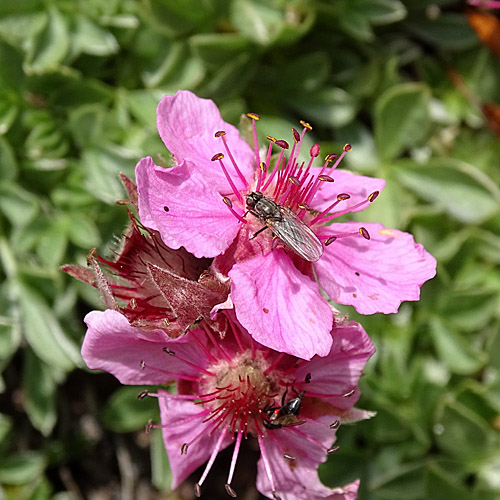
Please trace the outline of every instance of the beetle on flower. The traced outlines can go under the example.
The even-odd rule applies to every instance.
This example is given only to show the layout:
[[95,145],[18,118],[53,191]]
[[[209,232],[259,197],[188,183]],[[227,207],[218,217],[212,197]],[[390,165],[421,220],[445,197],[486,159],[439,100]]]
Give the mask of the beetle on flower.
[[[186,91],[180,91],[174,96],[167,96],[159,103],[157,124],[161,138],[174,157],[174,166],[168,169],[155,165],[150,157],[143,158],[136,167],[139,214],[142,224],[158,231],[166,244],[174,249],[182,246],[197,257],[214,257],[213,269],[231,278],[231,298],[238,319],[254,338],[268,347],[307,359],[315,355],[326,356],[330,349],[333,313],[321,290],[337,303],[353,305],[361,314],[395,313],[404,300],[418,300],[421,285],[435,274],[436,260],[409,234],[375,223],[331,222],[342,215],[363,210],[375,200],[384,187],[385,181],[335,169],[351,147],[346,145],[339,157],[329,154],[320,168],[313,165],[319,156],[319,145],[310,148],[308,162],[301,162],[299,158],[304,136],[312,127],[302,121],[302,132],[293,129],[293,144],[270,137],[267,153],[260,151],[256,130],[257,114],[249,114],[253,124],[253,149],[241,138],[236,128],[224,122],[215,104]],[[290,243],[275,227],[276,222],[249,214],[248,196],[256,192],[274,204],[300,226],[304,225],[317,239],[315,254],[299,252],[301,243]],[[273,169],[271,162],[274,147],[279,153]],[[254,237],[267,223],[271,230]]]
[[[226,492],[233,497],[237,496],[232,484],[243,439],[256,439],[260,450],[260,459],[258,463],[257,489],[264,495],[275,500],[318,500],[323,499],[352,500],[356,498],[358,481],[339,488],[327,488],[318,480],[317,467],[339,448],[334,444],[336,431],[340,424],[368,418],[374,414],[353,407],[359,397],[358,382],[365,364],[374,352],[374,347],[360,324],[338,318],[330,335],[332,341],[330,350],[325,357],[315,356],[309,361],[275,351],[257,343],[237,321],[233,311],[222,312],[226,327],[222,340],[205,322],[202,328],[191,330],[185,335],[172,340],[163,330],[146,331],[132,326],[122,314],[113,310],[90,312],[85,319],[88,327],[81,353],[89,368],[104,370],[115,375],[123,384],[156,385],[177,382],[177,395],[161,389],[154,393],[143,392],[139,397],[156,396],[160,402],[161,424],[149,426],[161,428],[172,472],[174,489],[204,462],[208,462],[195,487],[196,496],[201,496],[203,486],[220,451],[232,444],[234,449],[226,483]],[[295,394],[291,400],[287,395],[290,390]]]

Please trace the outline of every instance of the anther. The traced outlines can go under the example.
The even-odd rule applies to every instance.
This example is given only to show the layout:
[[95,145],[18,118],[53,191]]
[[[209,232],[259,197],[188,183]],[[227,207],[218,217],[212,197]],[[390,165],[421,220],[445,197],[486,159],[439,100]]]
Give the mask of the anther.
[[294,128],[292,128],[292,132],[294,139],[294,140],[297,144],[300,140],[300,135],[296,129]]
[[329,425],[330,429],[332,429],[334,430],[339,428],[340,424],[340,420],[336,419],[333,423]]
[[291,183],[297,186],[299,186],[301,185],[301,181],[296,177],[295,176],[292,176],[288,177],[288,179]]
[[300,124],[304,127],[311,131],[312,130],[312,126],[308,123],[302,120],[300,120]]
[[228,207],[232,208],[232,203],[230,199],[226,197],[223,197],[223,201]]
[[169,355],[171,356],[175,356],[175,352],[169,348],[167,347],[163,347],[163,351]]
[[164,206],[163,209],[165,212],[169,212],[169,207],[168,206]]
[[334,453],[339,450],[340,446],[338,445],[332,447],[327,450],[327,455],[330,455]]
[[321,175],[317,177],[320,181],[327,182],[334,182],[334,179],[331,177],[327,175]]
[[247,116],[252,119],[256,120],[260,120],[260,116],[258,114],[254,113],[247,113]]
[[272,142],[275,143],[276,143],[277,139],[273,137],[268,135],[267,134],[266,139],[267,139]]
[[135,298],[131,298],[133,299],[130,299],[129,304],[130,309],[134,309],[137,308],[137,302]]
[[197,482],[194,486],[194,492],[196,497],[201,497],[201,487]]
[[89,267],[94,259],[94,255],[96,254],[97,250],[96,248],[92,248],[88,253],[87,258],[87,264]]
[[295,457],[292,456],[288,454],[284,454],[283,457],[287,460],[292,462],[296,460]]
[[226,483],[225,486],[226,491],[228,494],[230,496],[234,498],[238,497],[237,496],[236,492],[234,490],[230,485]]
[[298,205],[298,209],[299,208],[303,210],[309,211],[313,209],[306,203],[302,203]]
[[260,165],[260,169],[262,172],[266,172],[267,168],[267,166],[265,162],[261,162]]
[[340,201],[344,201],[350,199],[350,195],[346,193],[342,193],[342,194],[337,195],[337,200]]
[[217,131],[215,134],[215,137],[218,137],[216,138],[226,135],[226,132],[222,130],[221,131]]
[[334,236],[332,236],[325,240],[325,246],[329,246],[332,243],[338,238]]
[[278,146],[283,149],[289,149],[289,145],[287,141],[283,140],[276,140],[275,143]]
[[346,144],[343,148],[344,153],[345,152],[349,152],[352,148],[350,144]]
[[366,228],[362,227],[360,229],[359,227],[359,232],[366,240],[370,240],[370,235]]
[[150,433],[153,428],[153,420],[150,419],[147,424],[145,428],[145,432],[146,434],[150,434]]
[[315,158],[319,156],[320,151],[320,147],[318,144],[314,144],[310,149],[310,156],[313,158]]
[[189,445],[187,444],[189,443],[183,443],[181,447],[181,455],[186,455],[188,450]]
[[368,200],[371,204],[379,195],[379,191],[376,191],[372,193],[368,196]]
[[355,389],[352,389],[352,390],[342,395],[343,398],[346,398],[351,396],[355,393]]
[[273,499],[276,500],[282,500],[280,496],[275,492],[277,491],[272,491]]
[[311,379],[311,373],[307,373],[305,379],[305,383],[308,384],[310,383]]
[[338,159],[338,155],[331,153],[333,154],[328,154],[325,159],[326,162],[332,162]]
[[224,157],[223,153],[218,153],[214,155],[211,159],[211,161],[215,161],[223,159]]
[[140,363],[140,370],[143,371],[145,369],[146,365],[145,361],[143,360],[141,360]]
[[138,394],[137,399],[140,400],[144,399],[149,394],[149,390],[143,390]]

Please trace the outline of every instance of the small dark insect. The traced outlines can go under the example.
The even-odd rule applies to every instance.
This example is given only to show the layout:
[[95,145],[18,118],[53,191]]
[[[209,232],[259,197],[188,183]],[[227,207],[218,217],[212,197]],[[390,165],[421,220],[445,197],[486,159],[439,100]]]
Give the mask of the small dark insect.
[[298,255],[309,262],[317,262],[323,253],[323,245],[311,228],[298,217],[293,211],[288,208],[281,206],[272,200],[266,197],[260,192],[251,192],[246,197],[247,211],[267,224],[253,235],[252,239],[269,227],[273,234],[277,237],[288,247]]
[[269,406],[264,408],[264,412],[267,418],[263,418],[263,425],[268,429],[272,430],[281,428],[301,425],[306,422],[304,419],[299,419],[298,416],[300,412],[303,396],[304,398],[305,391],[299,394],[293,389],[296,395],[296,397],[290,400],[285,404],[286,396],[288,392],[288,387],[283,395],[280,407],[276,406]]

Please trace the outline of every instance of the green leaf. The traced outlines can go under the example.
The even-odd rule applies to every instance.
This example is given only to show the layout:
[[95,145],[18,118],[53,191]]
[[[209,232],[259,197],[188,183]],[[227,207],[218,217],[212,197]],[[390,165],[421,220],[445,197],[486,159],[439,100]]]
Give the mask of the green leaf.
[[68,238],[66,225],[63,220],[54,219],[50,224],[40,237],[37,248],[37,252],[45,266],[49,268],[55,268],[60,266],[66,251]]
[[206,63],[217,66],[225,63],[241,53],[251,50],[252,46],[251,42],[246,38],[240,34],[236,33],[204,33],[194,35],[189,39],[189,43],[193,49],[195,54]]
[[9,437],[13,426],[12,419],[12,418],[8,416],[1,413],[0,414],[0,446],[4,444],[6,442]]
[[78,213],[72,212],[69,216],[69,220],[67,221],[69,236],[73,244],[78,246],[87,251],[91,247],[97,247],[101,242],[101,237],[94,221],[83,213]]
[[109,429],[115,432],[131,432],[145,427],[150,419],[154,419],[158,414],[158,403],[156,398],[146,397],[142,399],[138,399],[138,395],[147,387],[135,386],[130,387],[124,387],[116,391],[108,402],[105,408],[102,416],[104,425]]
[[494,436],[493,432],[487,423],[466,407],[458,403],[448,400],[444,400],[441,408],[436,418],[436,422],[434,426],[435,432],[435,438],[439,448],[457,460],[464,461],[474,461],[488,453],[495,447]]
[[23,385],[25,392],[25,408],[28,416],[34,427],[38,429],[44,436],[48,436],[51,432],[57,420],[56,403],[56,392],[57,386],[53,378],[51,371],[48,366],[44,363],[28,348],[25,353],[23,376]]
[[26,58],[25,66],[27,73],[43,73],[57,68],[63,61],[69,49],[69,34],[66,20],[60,12],[52,5],[49,9],[49,18],[47,26],[39,35],[35,37]]
[[451,475],[438,466],[434,464],[427,469],[424,479],[426,492],[423,498],[432,499],[441,499],[466,500],[470,500],[471,494],[465,486],[455,477]]
[[405,83],[394,86],[382,94],[378,99],[375,105],[374,127],[375,131],[375,141],[377,149],[384,160],[390,161],[408,148],[420,145],[423,140],[427,135],[430,126],[429,109],[429,101],[430,95],[427,87],[419,83]]
[[71,341],[67,338],[60,324],[43,298],[27,286],[21,285],[20,301],[23,314],[23,332],[26,339],[36,354],[47,364],[66,371],[73,369],[76,365],[81,367],[82,363],[78,347]]
[[150,446],[151,454],[151,466],[152,484],[161,491],[167,492],[171,490],[172,474],[169,463],[161,430],[153,430],[151,437],[151,442]]
[[5,137],[0,137],[0,161],[2,181],[4,182],[6,181],[15,179],[17,175],[18,167],[13,148]]
[[78,55],[84,53],[96,56],[106,56],[118,52],[119,48],[118,42],[112,33],[102,28],[89,19],[79,15],[76,19],[74,33],[72,39],[72,51],[74,55]]
[[7,100],[0,99],[0,135],[7,133],[15,120],[19,112],[19,109],[17,105]]
[[41,454],[33,452],[28,452],[24,453],[3,457],[0,463],[0,483],[12,485],[20,485],[31,482],[41,475],[45,467],[45,461]]
[[462,335],[451,329],[440,318],[434,317],[430,321],[430,331],[435,347],[440,359],[445,363],[452,372],[462,374],[469,374],[474,373],[487,363],[487,358],[485,354],[475,349]]
[[423,165],[419,165],[412,162],[402,162],[397,165],[396,174],[402,183],[423,198],[448,212],[450,216],[464,223],[481,223],[500,211],[500,190],[492,179],[472,165],[450,158],[436,158]]
[[0,209],[9,220],[13,226],[24,226],[30,222],[38,213],[39,209],[38,199],[16,184],[5,182],[0,185]]

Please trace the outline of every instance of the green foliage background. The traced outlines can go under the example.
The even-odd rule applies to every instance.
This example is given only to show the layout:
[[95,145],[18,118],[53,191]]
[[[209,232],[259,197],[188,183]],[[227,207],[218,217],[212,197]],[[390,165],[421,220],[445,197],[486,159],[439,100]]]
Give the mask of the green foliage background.
[[[310,122],[324,153],[338,152],[347,141],[353,146],[342,167],[387,179],[387,189],[361,218],[412,232],[438,260],[438,277],[423,287],[421,302],[404,304],[397,315],[360,317],[348,308],[342,309],[364,325],[378,349],[363,378],[361,407],[379,412],[375,419],[339,431],[340,451],[321,468],[322,479],[333,486],[361,477],[360,500],[500,499],[500,142],[481,114],[480,103],[500,104],[500,66],[498,57],[480,42],[468,23],[462,2],[445,0],[1,0],[0,9],[0,256],[2,263],[0,301],[0,499],[88,498],[97,487],[134,499],[140,484],[168,491],[168,470],[158,433],[151,436],[151,459],[141,430],[148,419],[157,416],[154,402],[136,401],[137,388],[120,388],[110,376],[86,373],[78,350],[84,334],[83,313],[102,306],[96,292],[59,272],[61,263],[82,263],[91,246],[105,254],[126,223],[125,211],[113,203],[124,196],[117,173],[132,175],[136,161],[144,155],[166,154],[155,128],[155,108],[162,95],[185,88],[218,102],[227,121],[237,124],[241,113],[252,111],[262,115],[259,132],[287,139],[300,118]],[[89,456],[101,458],[113,475],[94,476],[83,465]],[[469,93],[467,97],[450,74],[460,75]]]

